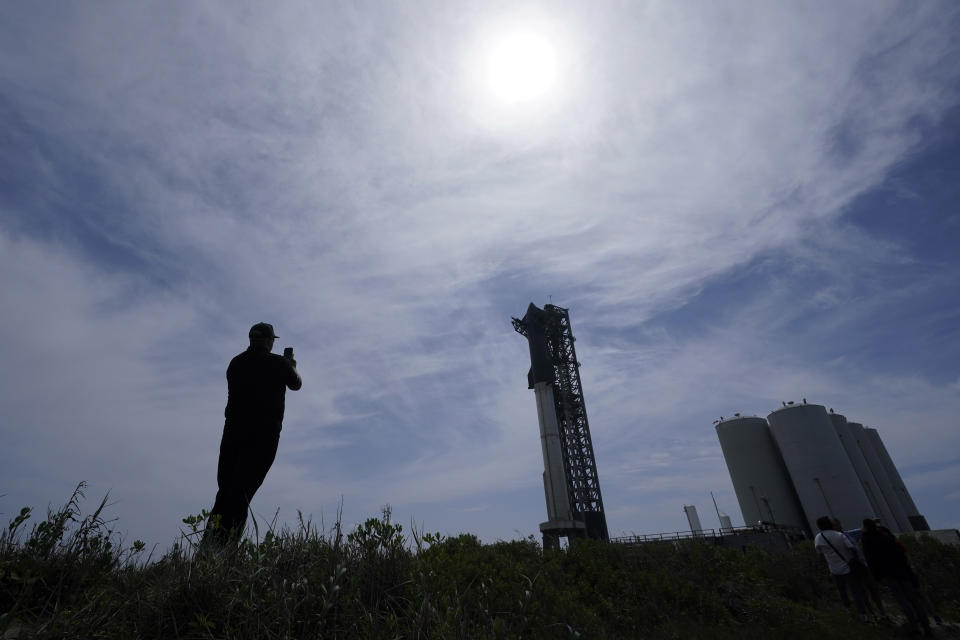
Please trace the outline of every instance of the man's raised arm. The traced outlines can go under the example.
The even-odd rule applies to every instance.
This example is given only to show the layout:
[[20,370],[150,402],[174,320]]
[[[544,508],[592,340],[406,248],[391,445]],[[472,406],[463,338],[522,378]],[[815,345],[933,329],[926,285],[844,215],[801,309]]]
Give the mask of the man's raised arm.
[[292,358],[283,358],[289,364],[289,369],[286,384],[289,389],[294,390],[299,390],[302,386],[302,380],[296,368],[296,361]]

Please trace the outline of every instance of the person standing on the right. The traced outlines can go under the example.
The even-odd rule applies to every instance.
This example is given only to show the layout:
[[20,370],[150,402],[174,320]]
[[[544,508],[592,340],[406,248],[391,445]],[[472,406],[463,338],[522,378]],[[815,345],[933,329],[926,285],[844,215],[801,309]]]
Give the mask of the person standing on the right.
[[832,521],[834,530],[839,531],[852,542],[856,550],[858,558],[861,562],[861,566],[852,568],[855,577],[859,582],[863,590],[866,607],[872,615],[874,606],[878,611],[880,619],[889,621],[877,581],[868,569],[868,563],[859,546],[862,535],[862,529],[844,530],[839,519],[833,518]]
[[884,527],[879,527],[873,519],[865,519],[863,523],[861,543],[868,566],[877,580],[887,586],[911,625],[919,625],[925,637],[932,637],[932,633],[927,615],[922,605],[921,598],[912,580],[912,573],[906,555],[893,534]]
[[856,545],[840,531],[835,530],[830,516],[821,516],[816,522],[820,531],[814,539],[814,546],[816,551],[824,555],[844,606],[849,607],[851,595],[858,613],[858,617],[861,622],[867,622],[867,617],[863,591],[859,580],[851,567],[859,562]]

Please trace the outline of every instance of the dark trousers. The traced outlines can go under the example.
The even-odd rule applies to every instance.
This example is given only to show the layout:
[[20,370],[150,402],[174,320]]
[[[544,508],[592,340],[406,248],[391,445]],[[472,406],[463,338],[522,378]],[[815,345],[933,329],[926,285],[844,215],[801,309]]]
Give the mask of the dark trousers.
[[276,456],[279,439],[279,426],[258,424],[236,424],[228,422],[225,426],[221,442],[217,474],[218,492],[209,517],[219,516],[219,526],[206,528],[204,540],[211,538],[222,545],[232,538],[238,538],[242,535],[250,502],[261,485]]
[[871,604],[877,608],[880,615],[886,615],[886,611],[882,599],[878,583],[868,569],[860,572],[859,576],[866,595],[870,596],[865,598],[868,608],[871,608]]
[[929,621],[919,592],[909,579],[904,579],[888,576],[883,579],[883,583],[887,586],[895,600],[909,621],[914,624],[919,624],[925,628],[929,626]]
[[[850,596],[852,596],[853,602],[859,614],[865,615],[866,611],[863,591],[859,580],[853,572],[841,575],[833,574],[833,578],[838,589],[841,600],[845,607],[850,607]],[[848,597],[848,589],[850,594]]]

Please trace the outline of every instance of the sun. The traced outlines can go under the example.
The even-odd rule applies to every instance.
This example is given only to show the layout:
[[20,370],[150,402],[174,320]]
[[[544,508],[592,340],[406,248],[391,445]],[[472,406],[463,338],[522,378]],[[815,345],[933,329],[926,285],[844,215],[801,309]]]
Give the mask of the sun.
[[495,101],[503,105],[509,105],[535,102],[547,96],[557,83],[558,67],[557,53],[554,46],[547,37],[534,31],[515,31],[503,34],[494,40],[489,47],[485,62],[485,77],[487,88]]
[[546,13],[528,4],[517,10],[478,18],[471,35],[463,40],[457,56],[456,84],[461,112],[467,117],[464,121],[488,131],[510,136],[517,141],[558,131],[559,123],[582,107],[585,61],[584,36],[563,13],[555,11]]

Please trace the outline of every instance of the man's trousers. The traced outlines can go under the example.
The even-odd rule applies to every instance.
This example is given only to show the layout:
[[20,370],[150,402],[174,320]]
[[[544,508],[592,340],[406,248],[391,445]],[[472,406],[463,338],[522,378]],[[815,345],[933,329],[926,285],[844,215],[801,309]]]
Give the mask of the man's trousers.
[[228,421],[225,425],[221,443],[217,474],[218,490],[210,517],[219,516],[219,526],[211,530],[209,523],[204,537],[213,536],[216,541],[226,543],[231,537],[238,538],[242,535],[250,502],[261,485],[276,456],[280,431],[278,425],[262,424],[236,424]]

